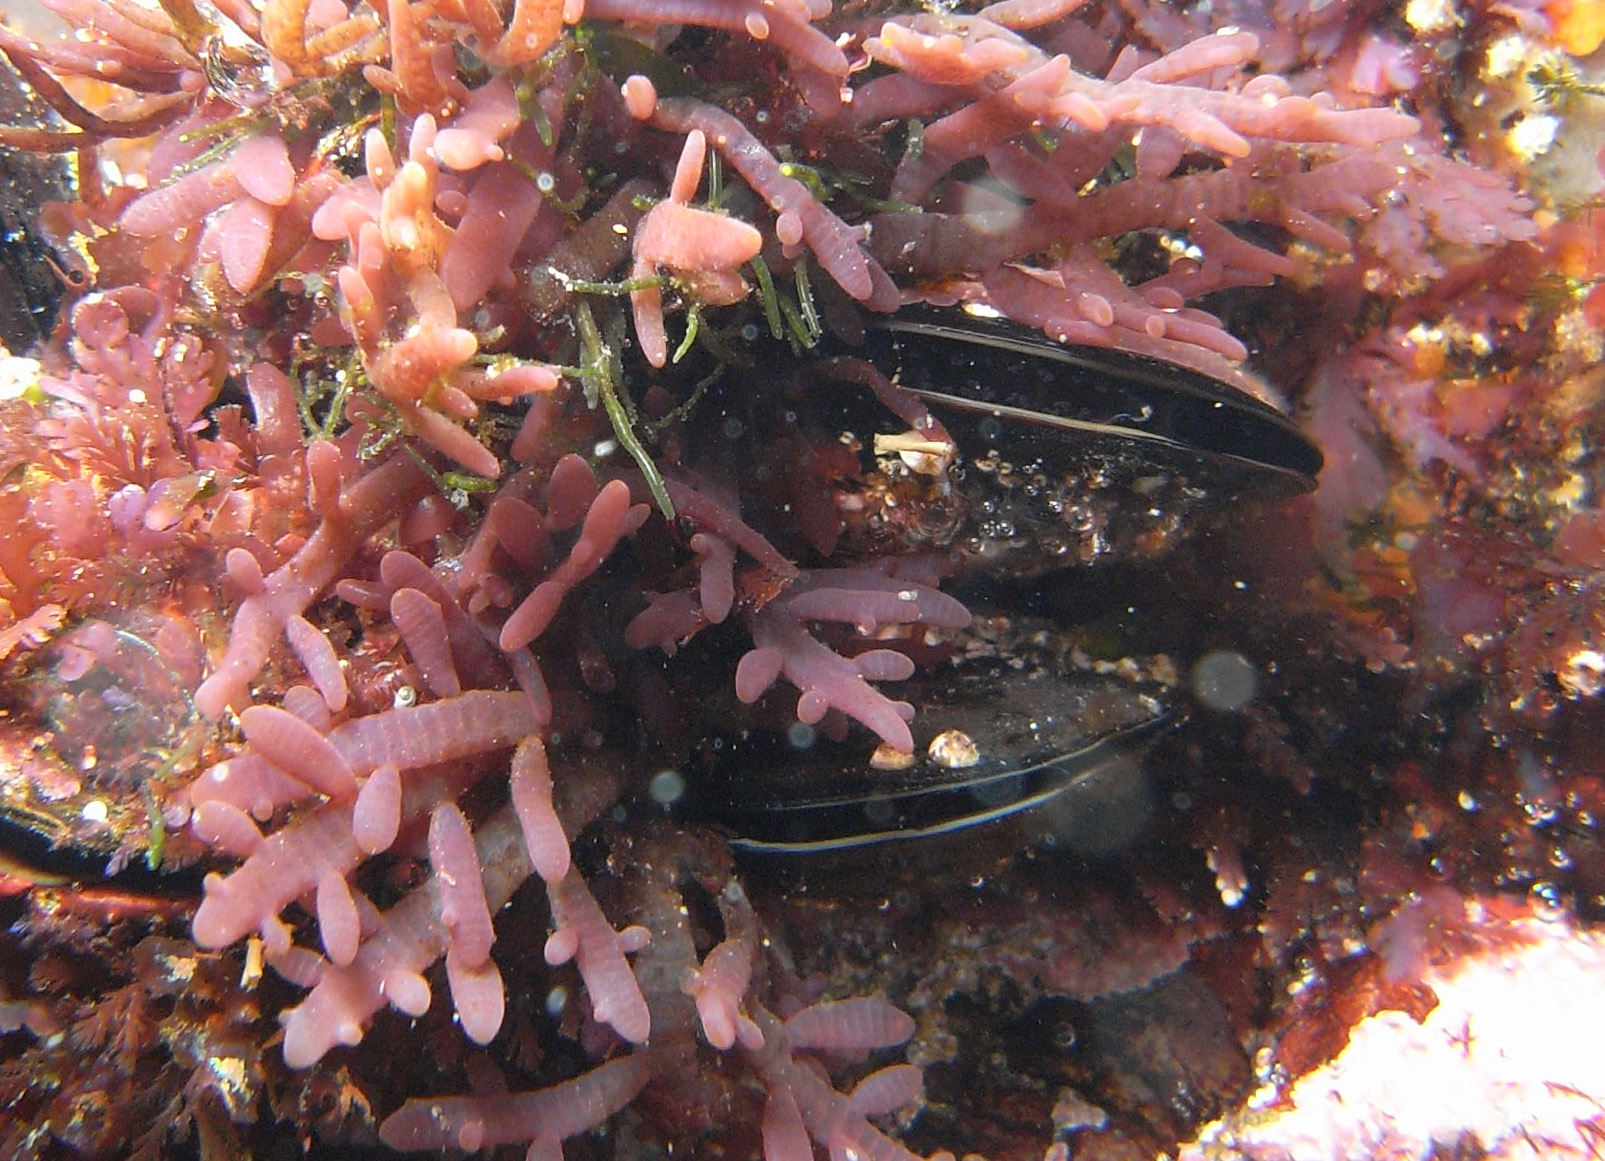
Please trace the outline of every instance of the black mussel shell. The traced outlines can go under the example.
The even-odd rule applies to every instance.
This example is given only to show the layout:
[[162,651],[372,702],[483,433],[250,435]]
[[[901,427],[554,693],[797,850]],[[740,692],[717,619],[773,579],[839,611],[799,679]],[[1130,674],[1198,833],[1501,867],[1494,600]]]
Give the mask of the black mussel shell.
[[900,313],[873,323],[868,339],[871,359],[904,387],[920,395],[945,423],[973,426],[989,417],[1016,419],[1088,445],[1123,444],[1125,453],[1159,464],[1192,467],[1199,482],[1214,481],[1223,500],[1246,494],[1288,494],[1311,490],[1323,463],[1320,451],[1286,415],[1247,389],[1254,381],[1244,373],[1235,384],[1192,369],[1117,349],[1060,343],[1002,319],[926,310]]
[[906,540],[928,539],[931,547],[952,547],[993,575],[1034,576],[1053,569],[1152,558],[1172,550],[1201,513],[1225,511],[1243,503],[1277,499],[1311,490],[1323,462],[1320,452],[1286,415],[1248,389],[1255,381],[1244,372],[1235,382],[1125,351],[1063,344],[1009,322],[923,309],[871,321],[858,353],[925,402],[957,444],[958,459],[950,473],[961,499],[957,515],[927,538],[925,528],[900,528]]
[[[1313,488],[1322,456],[1286,415],[1254,392],[1248,374],[1225,378],[1123,351],[1065,345],[1014,324],[953,311],[919,309],[867,320],[860,340],[828,351],[866,361],[925,404],[952,437],[951,453],[910,444],[902,419],[832,360],[803,373],[809,423],[861,450],[862,476],[839,485],[859,493],[840,509],[847,524],[838,551],[846,557],[928,552],[955,553],[970,605],[1029,593],[1014,582],[1072,566],[1137,564],[1173,549],[1200,515],[1241,503],[1296,495]],[[1089,857],[1115,852],[1141,829],[1149,798],[1141,761],[1151,743],[1184,716],[1172,689],[1030,656],[1026,632],[976,651],[974,641],[948,642],[958,660],[885,691],[916,706],[914,763],[902,769],[877,769],[861,730],[836,743],[800,726],[786,735],[756,729],[708,740],[685,781],[684,817],[727,829],[735,850],[812,875],[822,861],[863,876],[868,864],[974,869],[1035,844],[1055,844]],[[1033,617],[1004,610],[999,621],[1020,627]],[[1039,636],[1065,641],[1062,628],[1044,622]]]
[[913,723],[915,762],[903,770],[876,769],[861,736],[838,744],[822,737],[784,738],[761,734],[723,741],[688,784],[693,797],[684,805],[689,816],[727,828],[734,848],[750,854],[793,857],[842,853],[999,828],[1009,831],[1003,850],[1018,851],[1022,843],[1062,838],[1072,845],[1106,827],[1100,816],[1113,796],[1129,801],[1146,745],[1180,717],[1168,689],[1103,675],[1020,669],[1000,658],[900,684],[896,692],[919,707]]

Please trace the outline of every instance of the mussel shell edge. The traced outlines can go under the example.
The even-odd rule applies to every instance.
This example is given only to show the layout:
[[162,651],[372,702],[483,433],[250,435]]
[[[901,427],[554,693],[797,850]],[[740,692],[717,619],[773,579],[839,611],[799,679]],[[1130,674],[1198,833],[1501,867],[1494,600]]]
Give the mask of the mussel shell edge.
[[1242,388],[1195,370],[1117,349],[1063,344],[1006,322],[921,310],[880,319],[867,331],[863,353],[907,389],[922,397],[943,422],[975,425],[988,416],[1011,426],[1011,439],[1021,426],[1031,426],[1082,447],[1124,448],[1126,454],[1150,457],[1169,469],[1188,463],[1213,466],[1192,473],[1224,499],[1252,493],[1282,495],[1311,490],[1323,463],[1319,449],[1288,416]]
[[[931,839],[1009,823],[1052,806],[1056,817],[1049,829],[1064,825],[1067,803],[1081,816],[1098,809],[1104,787],[1132,776],[1147,746],[1182,717],[1172,693],[1163,687],[1095,674],[1023,673],[1001,663],[959,675],[917,680],[898,690],[920,707],[914,724],[916,762],[905,770],[878,770],[869,765],[869,749],[860,735],[840,743],[818,738],[802,749],[772,736],[754,735],[725,747],[717,764],[693,780],[694,796],[686,805],[691,817],[726,828],[737,851],[767,856],[819,856]],[[933,738],[958,729],[974,743],[977,758],[971,766],[947,766],[928,755]]]

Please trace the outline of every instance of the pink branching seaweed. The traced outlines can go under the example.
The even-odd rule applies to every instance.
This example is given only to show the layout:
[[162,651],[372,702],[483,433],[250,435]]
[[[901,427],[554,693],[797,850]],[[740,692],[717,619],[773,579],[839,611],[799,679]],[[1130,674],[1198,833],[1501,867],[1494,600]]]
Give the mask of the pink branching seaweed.
[[818,723],[832,710],[865,724],[895,751],[910,753],[914,745],[907,723],[914,710],[908,703],[891,701],[867,683],[871,680],[898,680],[911,676],[916,668],[907,655],[895,649],[876,648],[846,656],[831,649],[807,631],[806,622],[819,621],[853,625],[866,640],[882,625],[961,628],[969,623],[969,614],[959,602],[927,586],[876,570],[837,569],[806,573],[781,596],[765,605],[753,618],[753,648],[739,663],[735,677],[737,694],[745,702],[755,701],[782,675],[800,690],[796,717],[806,724]]
[[[109,669],[125,622],[148,631],[192,722],[142,790],[116,858],[171,848],[207,871],[186,944],[273,970],[304,994],[254,993],[292,1071],[348,1049],[354,1061],[307,1074],[293,1101],[276,1067],[272,1101],[305,1140],[337,1131],[313,1112],[332,1076],[349,1077],[341,1108],[393,1110],[378,1134],[391,1148],[469,1150],[525,1142],[540,1161],[633,1105],[642,1139],[687,1139],[793,1161],[816,1155],[913,1158],[875,1119],[920,1102],[920,1070],[881,1054],[848,1086],[824,1058],[894,1053],[916,1026],[893,1002],[799,979],[782,930],[748,903],[724,836],[684,821],[677,790],[713,746],[796,720],[857,744],[909,756],[917,707],[887,692],[942,658],[971,614],[939,586],[960,566],[915,545],[901,523],[956,504],[965,450],[893,371],[852,354],[877,317],[905,307],[998,315],[1064,342],[1112,346],[1246,385],[1245,361],[1276,338],[1247,326],[1233,291],[1329,278],[1342,289],[1323,328],[1369,332],[1317,375],[1316,421],[1364,479],[1328,486],[1323,528],[1342,538],[1350,501],[1383,494],[1381,459],[1358,443],[1356,415],[1414,469],[1445,467],[1482,486],[1492,474],[1459,444],[1468,424],[1495,424],[1508,393],[1452,413],[1402,325],[1372,327],[1355,304],[1378,289],[1458,286],[1459,270],[1536,236],[1532,200],[1445,143],[1443,53],[1369,26],[1374,4],[1008,0],[986,6],[834,6],[827,0],[105,0],[46,0],[73,31],[47,43],[0,26],[0,50],[28,88],[30,123],[0,127],[0,146],[77,155],[77,201],[46,206],[21,236],[71,301],[30,388],[0,401],[0,664],[19,692],[3,706],[12,745],[38,669],[67,684]],[[446,1096],[463,1050],[436,1051],[371,1095],[367,1054],[416,1034],[438,1047],[449,1023],[526,1079],[529,1093],[494,1092],[491,1061],[474,1058],[474,1096]],[[1408,968],[1449,905],[1430,895],[1373,933],[1390,970]],[[186,1094],[167,1116],[227,1148],[216,1109]],[[1507,334],[1526,329],[1536,307],[1502,288]],[[1530,6],[1490,5],[1475,19],[1540,23]],[[383,1026],[387,1006],[426,1027]],[[1455,559],[1426,545],[1414,565]]]
[[[668,198],[650,210],[634,231],[632,280],[647,280],[660,268],[672,270],[696,302],[728,306],[746,296],[747,287],[735,269],[758,255],[763,238],[754,227],[731,217],[689,205],[699,182],[707,145],[702,131],[693,129],[687,136]],[[638,339],[648,363],[662,367],[667,357],[660,289],[647,285],[631,292]]]

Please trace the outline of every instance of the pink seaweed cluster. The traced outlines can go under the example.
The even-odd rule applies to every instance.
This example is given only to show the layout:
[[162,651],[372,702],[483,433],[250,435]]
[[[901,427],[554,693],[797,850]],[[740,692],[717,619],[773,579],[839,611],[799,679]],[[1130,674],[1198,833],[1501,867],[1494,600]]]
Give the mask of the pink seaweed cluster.
[[[1410,48],[1364,31],[1367,6],[1222,4],[1184,12],[1166,4],[1030,0],[914,11],[816,1],[268,0],[267,4],[51,0],[78,35],[46,44],[0,30],[0,49],[52,110],[44,123],[0,130],[14,148],[77,152],[84,196],[44,217],[98,272],[47,358],[38,398],[6,402],[6,439],[29,430],[42,446],[26,486],[0,485],[0,605],[9,649],[33,650],[63,617],[112,621],[156,584],[176,619],[157,647],[191,682],[206,761],[159,792],[180,856],[212,863],[191,931],[201,949],[240,948],[304,993],[282,1011],[284,1063],[300,1071],[362,1041],[385,1008],[421,1019],[443,981],[463,1036],[487,1045],[530,1018],[519,996],[561,977],[584,998],[559,1008],[588,1065],[523,1094],[407,1095],[378,1131],[396,1149],[525,1144],[538,1159],[655,1091],[686,1099],[667,1126],[757,1108],[765,1157],[909,1155],[874,1119],[919,1102],[919,1071],[891,1063],[849,1084],[814,1058],[886,1052],[914,1035],[911,1019],[879,997],[821,999],[791,975],[713,839],[648,828],[579,859],[573,845],[621,800],[642,800],[644,759],[607,765],[588,754],[627,716],[644,720],[641,747],[670,761],[688,751],[701,697],[908,754],[915,707],[881,691],[932,663],[970,613],[939,587],[953,563],[921,552],[842,556],[857,460],[799,404],[826,382],[866,385],[930,455],[946,436],[920,405],[853,356],[810,367],[808,350],[827,334],[849,346],[867,317],[917,304],[995,313],[1062,339],[1155,356],[1238,381],[1248,349],[1200,300],[1337,266],[1401,282],[1440,280],[1466,252],[1532,236],[1530,205],[1505,179],[1452,155],[1439,128],[1386,99],[1420,80]],[[712,450],[720,422],[675,365],[705,349],[772,427],[744,437],[745,464]],[[544,969],[504,962],[499,916],[530,885],[545,898]],[[717,692],[675,690],[667,658],[698,647],[727,660]],[[767,334],[800,356],[796,372],[742,359],[740,349]]]

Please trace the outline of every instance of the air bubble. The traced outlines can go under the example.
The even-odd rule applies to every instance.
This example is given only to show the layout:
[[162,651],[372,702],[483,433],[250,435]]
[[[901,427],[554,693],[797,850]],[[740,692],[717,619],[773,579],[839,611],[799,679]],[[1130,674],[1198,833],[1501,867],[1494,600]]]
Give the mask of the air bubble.
[[1561,919],[1566,911],[1562,894],[1556,884],[1546,881],[1538,881],[1530,887],[1529,897],[1533,904],[1536,915],[1541,921],[1552,922]]
[[654,775],[648,785],[648,793],[654,802],[665,808],[671,807],[683,797],[686,788],[685,779],[678,771],[671,769],[664,769]]
[[1219,712],[1228,713],[1239,711],[1257,696],[1259,676],[1256,667],[1243,654],[1229,650],[1217,650],[1203,655],[1192,669],[1192,692],[1204,706]]

